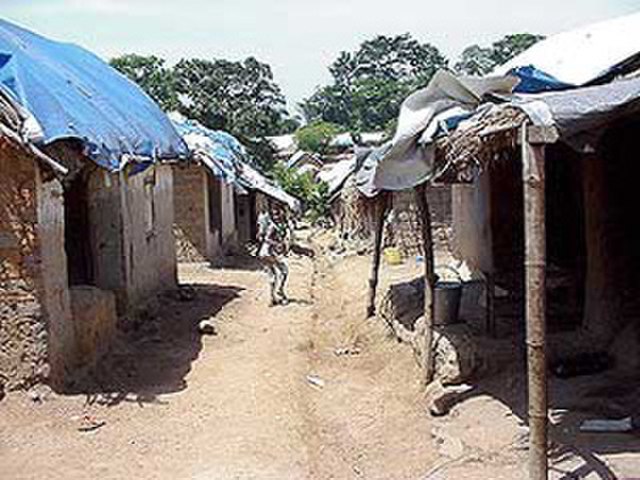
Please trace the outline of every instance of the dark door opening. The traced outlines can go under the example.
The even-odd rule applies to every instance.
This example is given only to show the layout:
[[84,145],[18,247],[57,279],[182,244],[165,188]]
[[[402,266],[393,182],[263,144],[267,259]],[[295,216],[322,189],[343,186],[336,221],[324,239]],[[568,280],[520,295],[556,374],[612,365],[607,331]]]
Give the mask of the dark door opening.
[[89,210],[88,187],[84,175],[79,175],[66,187],[64,195],[65,217],[65,249],[67,257],[67,268],[69,285],[93,285],[95,281],[93,254],[91,244],[91,234]]
[[257,225],[256,193],[251,191],[248,198],[249,202],[249,217],[250,241],[256,241],[258,236]]
[[218,236],[218,242],[220,243],[222,239],[222,190],[220,180],[209,174],[207,176],[208,181],[209,225],[211,233]]

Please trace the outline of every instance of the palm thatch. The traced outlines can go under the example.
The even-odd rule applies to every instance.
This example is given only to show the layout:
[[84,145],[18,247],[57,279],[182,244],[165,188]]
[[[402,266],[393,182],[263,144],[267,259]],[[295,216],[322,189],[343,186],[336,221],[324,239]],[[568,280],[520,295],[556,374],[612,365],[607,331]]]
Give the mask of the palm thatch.
[[436,142],[436,164],[442,166],[438,170],[442,172],[433,180],[444,183],[469,183],[494,160],[506,152],[515,148],[517,143],[517,133],[519,128],[526,119],[526,115],[522,110],[513,107],[495,108],[476,114],[472,121]]

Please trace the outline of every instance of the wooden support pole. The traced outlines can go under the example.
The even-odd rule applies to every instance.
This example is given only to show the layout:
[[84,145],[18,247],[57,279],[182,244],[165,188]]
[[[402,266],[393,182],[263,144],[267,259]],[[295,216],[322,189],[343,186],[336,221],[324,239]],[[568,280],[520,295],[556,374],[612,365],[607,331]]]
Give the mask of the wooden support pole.
[[493,273],[485,273],[486,283],[486,332],[489,337],[496,338],[497,334],[495,308],[495,281]]
[[376,294],[379,276],[379,269],[381,261],[381,253],[384,228],[384,222],[388,208],[388,194],[384,192],[378,195],[374,201],[376,202],[375,209],[374,251],[369,282],[368,300],[366,312],[366,318],[370,318],[374,316],[376,311]]
[[424,306],[424,326],[425,330],[424,335],[424,359],[425,380],[428,385],[433,379],[434,374],[433,341],[434,307],[434,292],[436,280],[435,278],[433,245],[431,219],[431,215],[426,193],[426,184],[416,187],[415,192],[416,200],[420,213],[424,253],[425,275]]
[[546,356],[546,293],[545,288],[546,252],[545,203],[545,153],[543,144],[534,145],[529,142],[526,124],[522,129],[522,152],[525,236],[525,269],[527,344],[528,372],[528,411],[530,435],[529,440],[529,480],[548,480],[547,442],[547,379]]

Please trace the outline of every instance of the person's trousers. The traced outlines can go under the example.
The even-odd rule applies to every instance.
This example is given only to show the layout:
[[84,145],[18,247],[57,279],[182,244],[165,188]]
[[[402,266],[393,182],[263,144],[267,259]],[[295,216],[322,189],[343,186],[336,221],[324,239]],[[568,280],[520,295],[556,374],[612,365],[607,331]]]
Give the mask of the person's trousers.
[[275,257],[266,257],[265,260],[269,276],[270,286],[271,300],[276,301],[280,299],[286,298],[285,291],[285,286],[288,276],[288,267],[283,259]]

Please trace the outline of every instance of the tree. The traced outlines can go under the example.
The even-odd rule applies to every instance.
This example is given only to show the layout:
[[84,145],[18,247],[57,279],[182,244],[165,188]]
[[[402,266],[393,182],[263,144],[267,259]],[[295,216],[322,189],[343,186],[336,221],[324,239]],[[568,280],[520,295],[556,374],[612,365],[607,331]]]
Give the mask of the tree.
[[456,64],[454,69],[458,72],[474,76],[483,76],[491,72],[496,66],[492,56],[493,52],[492,48],[484,48],[477,45],[472,45],[462,52],[460,60]]
[[298,130],[295,134],[296,141],[300,149],[315,153],[324,154],[335,136],[342,132],[342,127],[331,123],[320,121],[316,121]]
[[277,135],[285,131],[290,131],[296,119],[290,118],[285,108],[285,99],[279,87],[275,82],[270,66],[250,57],[241,62],[222,60],[207,60],[199,59],[181,60],[174,68],[177,84],[177,90],[182,100],[180,111],[186,116],[197,120],[207,127],[226,131],[234,135],[244,144],[263,170],[267,170],[272,167],[274,160],[273,148],[264,140],[264,136]]
[[111,59],[111,65],[140,86],[166,111],[176,110],[212,129],[224,130],[234,135],[242,142],[261,168],[268,171],[275,161],[275,152],[272,145],[263,137],[294,132],[301,124],[300,119],[289,115],[285,107],[285,99],[273,76],[270,66],[251,57],[241,61],[184,59],[172,68],[166,68],[164,60],[159,57],[130,54]]
[[455,66],[455,70],[460,73],[477,76],[482,76],[491,73],[496,67],[505,63],[532,46],[544,38],[543,36],[526,33],[508,35],[495,42],[489,47],[484,48],[477,45],[472,45],[464,50],[459,61]]
[[502,65],[524,51],[545,38],[544,36],[527,33],[520,34],[514,34],[505,36],[503,39],[493,43],[492,48],[493,51],[492,58],[496,65]]
[[299,173],[295,170],[286,168],[283,164],[276,164],[271,172],[273,178],[286,192],[302,201],[308,214],[309,219],[313,222],[328,215],[329,211],[329,187],[325,182],[317,180],[311,172]]
[[251,56],[242,62],[222,60],[204,60],[200,59],[182,60],[176,65],[174,70],[177,79],[178,91],[184,99],[181,109],[184,114],[199,121],[209,128],[226,130],[235,135],[247,137],[260,137],[279,134],[283,119],[287,117],[284,98],[279,87],[275,82],[270,66],[260,62]]
[[378,36],[361,44],[360,48],[354,52],[342,52],[329,68],[333,79],[333,84],[318,89],[312,96],[302,102],[301,109],[309,122],[320,120],[337,124],[354,131],[384,128],[392,118],[397,117],[402,100],[412,91],[426,85],[438,69],[447,67],[449,61],[432,45],[418,42],[408,34],[392,37]]
[[352,94],[350,90],[347,86],[334,84],[319,88],[312,96],[302,102],[300,106],[304,115],[308,122],[323,121],[349,127],[354,124],[354,114],[352,104]]
[[156,101],[163,110],[168,111],[174,110],[178,108],[179,104],[178,94],[176,88],[176,80],[172,71],[164,66],[165,62],[163,59],[153,56],[144,56],[133,54],[127,54],[122,56],[114,58],[110,61],[111,65],[131,80],[140,86],[152,99]]

